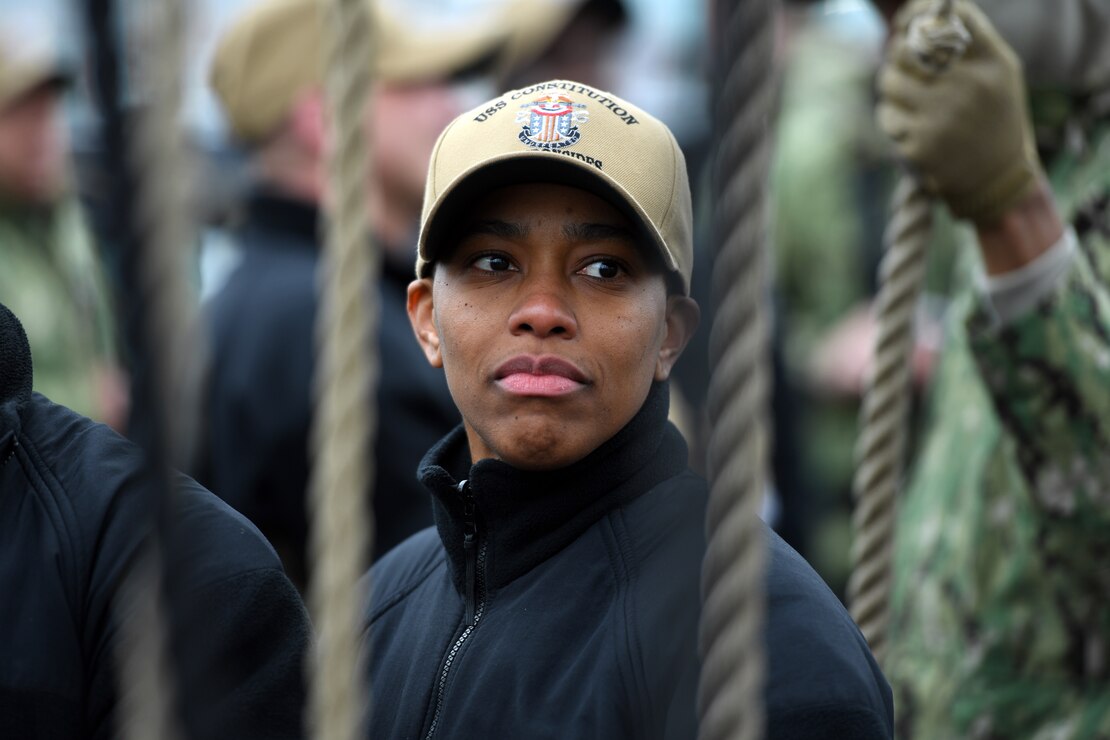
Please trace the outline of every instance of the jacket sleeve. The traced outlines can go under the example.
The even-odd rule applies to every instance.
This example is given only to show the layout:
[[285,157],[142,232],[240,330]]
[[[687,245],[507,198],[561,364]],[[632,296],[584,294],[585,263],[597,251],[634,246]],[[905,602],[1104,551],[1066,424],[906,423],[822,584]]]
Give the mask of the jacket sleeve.
[[991,328],[985,311],[973,312],[967,327],[971,350],[1000,421],[1013,442],[1017,460],[1043,518],[1054,554],[1070,559],[1082,574],[1097,566],[1084,547],[1105,539],[1110,526],[1110,295],[1081,249],[1055,294],[1032,311],[1001,328]]
[[[210,740],[298,739],[304,736],[301,720],[304,701],[302,662],[310,640],[310,621],[298,593],[284,573],[275,552],[250,523],[193,482],[181,477],[171,524],[161,544],[166,568],[165,605],[173,682],[171,686],[183,737]],[[106,739],[123,718],[116,706],[117,688],[126,689],[128,679],[119,669],[123,648],[135,616],[144,616],[129,599],[131,573],[135,573],[147,540],[135,478],[130,476],[113,493],[99,532],[90,581],[90,614],[100,615],[85,626],[96,646],[88,683],[94,699],[88,720]],[[109,472],[104,477],[107,487],[120,480]],[[131,463],[118,461],[119,468],[128,471]]]
[[277,566],[238,573],[190,594],[188,608],[179,608],[178,615],[185,615],[176,629],[175,657],[180,673],[182,718],[189,737],[212,739],[295,739],[304,737],[302,714],[305,694],[302,663],[309,644],[308,618],[296,589]]
[[187,478],[180,476],[175,520],[163,542],[167,555],[168,588],[175,663],[180,677],[181,715],[189,737],[218,740],[293,739],[302,737],[301,717],[304,701],[302,660],[309,643],[310,628],[307,613],[294,586],[286,576],[275,553],[258,531],[245,519]]

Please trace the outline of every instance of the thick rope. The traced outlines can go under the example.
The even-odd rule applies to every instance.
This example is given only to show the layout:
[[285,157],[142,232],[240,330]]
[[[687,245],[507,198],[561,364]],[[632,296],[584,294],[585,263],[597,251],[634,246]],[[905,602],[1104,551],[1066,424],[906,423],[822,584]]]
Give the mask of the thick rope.
[[716,69],[715,118],[718,146],[714,185],[716,204],[716,244],[712,283],[715,313],[710,339],[710,359],[713,372],[707,396],[712,430],[708,454],[710,496],[707,514],[708,546],[702,570],[703,605],[698,635],[702,666],[698,697],[700,740],[758,740],[764,732],[764,579],[765,543],[759,514],[764,493],[767,454],[768,338],[766,274],[767,219],[765,198],[769,164],[768,128],[773,100],[774,0],[739,0],[721,3]]
[[181,737],[177,727],[177,718],[173,710],[174,684],[167,648],[168,640],[167,622],[162,593],[162,564],[154,551],[148,551],[129,576],[118,598],[129,608],[121,632],[121,640],[118,650],[121,664],[122,688],[120,699],[120,735],[129,740],[156,738],[171,740]]
[[180,384],[179,370],[183,365],[189,300],[185,282],[189,219],[187,162],[180,122],[183,95],[184,13],[180,0],[159,0],[142,5],[137,39],[145,58],[137,79],[143,107],[132,138],[129,170],[135,174],[134,187],[136,241],[125,274],[134,276],[123,284],[133,356],[132,434],[145,448],[151,492],[152,519],[158,533],[141,557],[122,592],[127,613],[121,644],[124,687],[121,697],[121,728],[125,738],[179,738],[174,700],[175,691],[168,651],[165,573],[164,539],[172,517],[174,451],[180,447],[172,395]]
[[874,352],[874,374],[864,397],[861,415],[861,431],[857,446],[858,465],[854,482],[855,500],[852,553],[853,569],[847,589],[852,613],[878,661],[884,657],[889,610],[896,493],[900,479],[910,403],[909,367],[913,348],[913,322],[925,272],[926,249],[930,235],[931,202],[913,179],[907,176],[900,181],[894,195],[893,216],[886,233],[887,250],[881,265],[880,287],[877,299],[877,337]]
[[367,147],[362,125],[369,79],[370,21],[365,0],[328,0],[326,12],[328,125],[327,236],[319,273],[321,300],[317,322],[316,411],[313,423],[314,465],[310,484],[312,565],[310,601],[317,628],[310,697],[310,725],[316,739],[351,740],[363,737],[370,705],[360,652],[360,616],[365,601],[356,585],[366,567],[373,529],[367,498],[372,472],[371,437],[377,421],[370,391],[377,385],[377,363],[371,351],[371,338],[376,335],[378,306],[372,287],[377,284],[378,260],[369,243],[366,210]]
[[135,132],[131,153],[132,171],[144,173],[135,193],[137,229],[145,248],[140,263],[141,292],[136,303],[146,311],[150,370],[156,407],[164,438],[167,472],[185,442],[181,417],[183,403],[175,403],[175,396],[182,386],[184,361],[191,348],[185,345],[194,335],[190,318],[196,316],[195,304],[185,281],[192,229],[190,224],[192,176],[181,123],[184,92],[183,66],[185,57],[184,36],[185,17],[183,0],[157,0],[143,4],[144,16],[142,45],[146,54],[138,94],[145,104]]
[[[910,369],[914,344],[914,317],[925,274],[926,250],[931,232],[931,201],[912,176],[907,176],[900,181],[893,199],[893,216],[886,234],[887,250],[880,269],[880,287],[876,302],[878,331],[874,351],[873,374],[864,397],[857,450],[857,467],[854,483],[855,509],[853,517],[852,572],[847,589],[852,618],[859,626],[878,662],[885,658],[892,582],[892,565],[897,491],[901,480],[910,409]],[[953,57],[963,53],[970,36],[952,11],[952,0],[937,0],[933,14],[916,17],[910,25],[908,40],[925,70],[940,74]]]

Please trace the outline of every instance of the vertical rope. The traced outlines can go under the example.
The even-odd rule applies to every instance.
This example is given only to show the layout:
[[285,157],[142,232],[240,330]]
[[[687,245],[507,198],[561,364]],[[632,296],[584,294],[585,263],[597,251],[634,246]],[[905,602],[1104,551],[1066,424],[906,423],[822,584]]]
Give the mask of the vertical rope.
[[122,681],[119,709],[119,735],[128,740],[145,740],[151,738],[174,740],[180,737],[174,707],[175,687],[168,652],[167,617],[163,599],[162,560],[154,550],[148,550],[127,579],[119,597],[128,610],[123,626],[119,648]]
[[702,570],[703,605],[699,635],[702,669],[698,695],[699,739],[757,740],[764,734],[764,574],[765,546],[759,514],[764,491],[767,441],[768,337],[766,275],[767,222],[765,198],[770,153],[768,127],[773,99],[774,0],[737,0],[718,4],[721,14],[715,48],[715,120],[718,148],[714,179],[717,252],[714,259],[712,288],[716,313],[710,336],[710,360],[713,371],[707,396],[712,429],[708,454],[710,497],[707,514],[708,546]]
[[[131,363],[132,399],[130,434],[145,449],[143,480],[148,491],[146,505],[155,532],[128,578],[116,608],[123,618],[119,650],[122,667],[120,729],[124,738],[179,738],[168,640],[164,542],[172,517],[173,475],[170,464],[180,439],[175,435],[171,405],[183,357],[188,299],[184,282],[189,210],[185,151],[180,125],[183,90],[183,9],[179,0],[156,0],[143,4],[137,38],[145,59],[136,79],[141,85],[137,96],[143,107],[129,143],[119,101],[118,58],[111,58],[101,71],[109,89],[101,91],[109,137],[109,167],[120,167],[116,204],[134,198],[134,211],[124,209],[117,235],[121,252],[121,306]],[[101,26],[103,44],[109,31]]]
[[138,97],[143,102],[130,153],[132,172],[141,173],[134,195],[136,226],[144,248],[138,264],[140,281],[136,304],[144,309],[148,344],[152,409],[162,437],[160,464],[168,477],[175,453],[183,444],[179,415],[181,408],[173,399],[181,386],[187,339],[192,337],[190,317],[196,312],[185,278],[189,271],[186,258],[190,249],[191,178],[182,125],[185,14],[182,0],[151,0],[140,5],[143,15],[139,38],[144,61],[139,79]]
[[316,408],[313,433],[314,463],[310,485],[312,570],[310,600],[317,627],[310,698],[311,727],[315,737],[330,740],[354,740],[363,736],[370,705],[360,658],[359,617],[364,603],[356,586],[365,569],[373,531],[366,495],[372,475],[371,435],[376,423],[371,393],[377,382],[377,366],[370,342],[376,334],[379,307],[371,287],[377,284],[378,261],[368,239],[365,190],[368,160],[363,121],[369,73],[370,21],[365,0],[329,0],[326,5],[328,136],[327,236],[319,273],[321,298],[317,321]]
[[[892,219],[885,236],[887,247],[880,269],[880,287],[877,299],[877,336],[874,351],[874,372],[864,397],[857,450],[857,467],[854,483],[855,510],[853,516],[852,572],[847,589],[851,613],[880,663],[885,657],[889,617],[896,500],[901,477],[910,409],[910,368],[914,342],[913,321],[925,274],[925,255],[931,231],[931,203],[913,176],[905,176],[899,183],[894,194]],[[953,12],[953,0],[936,0],[932,13],[914,17],[908,28],[908,42],[926,69],[940,74],[953,57],[962,54],[971,37]]]
[[877,660],[881,661],[885,654],[889,610],[896,493],[900,480],[910,403],[910,360],[913,349],[913,320],[924,277],[926,249],[931,231],[931,202],[913,179],[907,176],[898,183],[893,202],[893,215],[886,234],[887,249],[880,268],[880,287],[877,299],[877,337],[874,352],[874,374],[865,393],[861,414],[861,431],[857,446],[858,465],[854,481],[855,509],[853,515],[852,573],[847,587],[852,616],[864,634]]

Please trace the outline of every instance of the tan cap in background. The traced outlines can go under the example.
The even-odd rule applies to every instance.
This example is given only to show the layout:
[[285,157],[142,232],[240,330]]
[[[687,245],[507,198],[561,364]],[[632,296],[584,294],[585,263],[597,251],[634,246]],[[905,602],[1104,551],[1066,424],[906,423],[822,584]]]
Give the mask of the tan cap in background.
[[439,250],[453,245],[450,232],[477,195],[500,186],[530,182],[552,182],[582,188],[603,197],[628,215],[658,249],[667,267],[681,279],[682,291],[688,294],[693,261],[691,196],[684,157],[672,133],[661,121],[614,95],[575,82],[556,80],[513,90],[455,119],[441,135],[433,152],[426,185],[416,266],[417,276],[427,276]]
[[[209,78],[234,133],[242,142],[259,142],[276,129],[300,93],[324,84],[324,48],[323,23],[325,7],[321,0],[263,0],[233,22],[218,42]],[[499,30],[492,27],[430,30],[414,28],[389,14],[375,2],[368,0],[376,43],[371,53],[372,75],[393,83],[410,83],[449,77],[497,51],[503,39]]]
[[5,45],[0,47],[0,106],[5,106],[27,93],[44,86],[62,87],[67,85],[71,78],[69,71],[58,58],[48,53],[15,54]]

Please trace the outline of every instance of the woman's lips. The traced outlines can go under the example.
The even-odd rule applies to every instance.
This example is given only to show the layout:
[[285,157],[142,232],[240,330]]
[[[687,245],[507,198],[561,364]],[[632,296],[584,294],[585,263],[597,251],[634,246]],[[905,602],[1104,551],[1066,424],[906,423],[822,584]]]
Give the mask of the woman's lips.
[[588,383],[585,374],[572,363],[554,356],[517,356],[502,364],[495,372],[495,381],[499,387],[513,395],[543,397],[553,397],[571,393],[584,387]]
[[515,395],[549,397],[563,395],[582,388],[583,384],[562,376],[546,374],[513,373],[497,381],[498,385],[503,389]]

